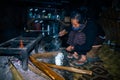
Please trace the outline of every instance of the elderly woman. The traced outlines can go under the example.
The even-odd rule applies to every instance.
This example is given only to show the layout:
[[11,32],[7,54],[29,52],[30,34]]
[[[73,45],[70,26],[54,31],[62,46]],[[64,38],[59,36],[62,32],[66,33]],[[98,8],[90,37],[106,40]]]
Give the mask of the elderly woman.
[[62,36],[66,34],[67,33],[69,33],[68,40],[67,39],[67,44],[69,44],[69,45],[66,49],[67,53],[68,51],[68,55],[67,57],[71,62],[74,65],[79,65],[77,66],[85,64],[87,62],[87,58],[86,55],[88,51],[91,51],[89,50],[93,47],[92,46],[94,43],[96,36],[97,32],[97,28],[93,21],[91,21],[87,20],[84,14],[82,13],[76,12],[78,11],[73,11],[71,15],[71,27],[68,28],[70,29],[65,29],[61,31],[60,31],[59,35]]

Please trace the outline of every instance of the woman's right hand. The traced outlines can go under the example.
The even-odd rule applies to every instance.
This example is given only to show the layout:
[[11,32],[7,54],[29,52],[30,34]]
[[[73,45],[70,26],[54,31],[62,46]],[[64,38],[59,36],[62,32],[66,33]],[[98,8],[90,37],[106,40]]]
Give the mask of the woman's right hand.
[[67,32],[65,29],[59,32],[59,36],[63,36],[68,33]]

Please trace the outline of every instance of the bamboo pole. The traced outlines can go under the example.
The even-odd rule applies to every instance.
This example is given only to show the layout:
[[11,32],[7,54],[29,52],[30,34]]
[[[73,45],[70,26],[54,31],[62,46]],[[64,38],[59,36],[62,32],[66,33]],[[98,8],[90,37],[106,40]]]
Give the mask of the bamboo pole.
[[43,62],[41,63],[43,63],[50,67],[59,69],[64,70],[66,70],[72,72],[85,74],[92,75],[92,71],[88,70],[83,70],[72,67],[59,66],[57,65],[47,63]]
[[9,61],[10,63],[10,69],[12,73],[14,80],[24,80],[22,76],[18,71],[14,65],[13,65],[11,61]]
[[53,80],[66,80],[64,78],[50,68],[45,64],[36,60],[34,57],[30,56],[30,59],[33,64],[39,69],[45,73],[47,75]]

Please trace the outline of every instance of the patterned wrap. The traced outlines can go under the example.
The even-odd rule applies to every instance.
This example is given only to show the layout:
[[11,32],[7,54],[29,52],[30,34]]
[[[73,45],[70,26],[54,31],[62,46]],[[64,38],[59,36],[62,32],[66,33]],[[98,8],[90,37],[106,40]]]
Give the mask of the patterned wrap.
[[71,31],[69,35],[67,43],[70,45],[74,46],[77,45],[83,45],[85,43],[86,39],[86,37],[84,33],[83,32],[75,31]]

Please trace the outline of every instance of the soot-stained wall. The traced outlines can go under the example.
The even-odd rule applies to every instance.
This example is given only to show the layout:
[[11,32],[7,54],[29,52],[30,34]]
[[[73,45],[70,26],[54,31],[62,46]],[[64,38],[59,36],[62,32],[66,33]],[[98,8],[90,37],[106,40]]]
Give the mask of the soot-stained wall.
[[10,3],[8,2],[4,3],[6,2],[2,3],[5,5],[1,6],[0,11],[0,43],[4,42],[12,38],[20,35],[21,33],[22,31],[23,33],[23,28],[25,25],[25,18],[26,20],[25,15],[26,15],[25,12],[25,7],[23,6],[21,6],[15,3]]

